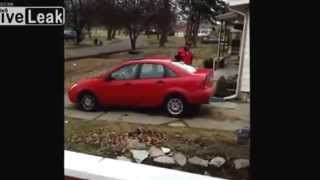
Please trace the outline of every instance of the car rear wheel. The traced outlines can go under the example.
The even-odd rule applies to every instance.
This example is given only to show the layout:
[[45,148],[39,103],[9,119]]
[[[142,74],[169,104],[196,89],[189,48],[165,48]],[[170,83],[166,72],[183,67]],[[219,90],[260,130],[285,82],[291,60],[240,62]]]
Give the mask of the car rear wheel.
[[93,94],[89,93],[85,93],[80,96],[79,103],[80,109],[87,111],[92,111],[96,110],[97,106],[97,100],[95,96]]
[[166,110],[169,115],[173,117],[180,117],[184,115],[186,111],[187,105],[184,99],[180,97],[175,96],[167,98],[165,105]]

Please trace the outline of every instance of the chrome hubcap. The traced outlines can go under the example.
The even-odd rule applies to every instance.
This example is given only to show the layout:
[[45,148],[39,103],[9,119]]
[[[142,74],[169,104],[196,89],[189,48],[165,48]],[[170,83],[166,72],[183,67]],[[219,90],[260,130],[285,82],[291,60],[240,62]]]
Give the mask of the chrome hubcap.
[[170,113],[174,115],[178,115],[182,113],[183,111],[183,103],[181,99],[177,98],[173,98],[169,100],[167,104],[167,108]]
[[95,101],[93,96],[89,95],[84,95],[82,99],[82,103],[81,103],[83,108],[86,110],[91,110],[93,109],[95,105]]

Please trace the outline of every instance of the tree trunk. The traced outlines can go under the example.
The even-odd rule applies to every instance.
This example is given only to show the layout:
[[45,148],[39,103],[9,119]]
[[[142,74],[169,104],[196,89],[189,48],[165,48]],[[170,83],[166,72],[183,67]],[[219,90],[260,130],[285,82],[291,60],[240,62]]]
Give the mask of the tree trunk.
[[200,14],[196,14],[196,15],[193,14],[192,16],[191,14],[187,22],[186,36],[185,39],[186,43],[187,41],[191,41],[191,42],[196,48],[197,44],[197,36],[200,24]]
[[190,16],[187,21],[187,24],[185,36],[185,43],[188,43],[186,42],[191,41],[192,31],[192,18],[194,17]]
[[88,34],[90,39],[92,39],[91,27],[89,26],[87,26],[87,28]]
[[131,49],[133,52],[136,48],[136,36],[134,35],[135,33],[131,30],[129,28],[129,35],[130,41]]
[[112,40],[112,28],[108,28],[107,31],[107,40]]
[[134,50],[132,51],[136,50],[136,40],[133,36],[131,39],[130,37],[131,49],[132,50]]
[[167,42],[167,31],[164,29],[161,33],[161,37],[159,42],[159,46],[162,47],[164,47],[166,42]]
[[78,45],[81,41],[81,30],[79,29],[74,30],[76,31],[76,40],[75,44]]
[[118,30],[114,29],[113,28],[112,35],[112,39],[115,39],[116,35],[116,31]]
[[170,15],[170,5],[169,0],[163,0],[163,9],[162,7],[163,15],[163,22],[162,20],[159,27],[161,34],[161,35],[159,43],[160,47],[164,47],[166,42],[168,41],[168,34],[170,23],[171,18]]

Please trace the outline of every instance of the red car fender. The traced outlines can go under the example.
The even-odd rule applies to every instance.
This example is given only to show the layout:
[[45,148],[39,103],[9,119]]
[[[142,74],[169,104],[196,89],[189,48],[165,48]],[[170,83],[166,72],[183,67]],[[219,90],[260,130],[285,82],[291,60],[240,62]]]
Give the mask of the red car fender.
[[[79,96],[82,92],[90,92],[94,94],[95,96],[99,96],[98,95],[95,90],[96,84],[96,82],[89,81],[84,83],[89,85],[80,85],[82,86],[75,85],[75,87],[71,87],[68,92],[69,100],[74,103],[77,103]],[[99,100],[99,97],[98,98]]]
[[176,88],[171,88],[167,90],[165,94],[166,94],[164,99],[163,102],[164,103],[166,98],[170,95],[174,94],[178,94],[184,97],[187,102],[189,102],[189,100],[190,100],[188,96],[188,92],[184,89],[183,88],[175,87]]

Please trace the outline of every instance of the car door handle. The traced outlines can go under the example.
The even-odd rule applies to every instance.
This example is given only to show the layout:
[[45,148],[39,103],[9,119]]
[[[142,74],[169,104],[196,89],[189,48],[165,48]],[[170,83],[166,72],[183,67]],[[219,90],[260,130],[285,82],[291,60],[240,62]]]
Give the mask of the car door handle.
[[124,85],[131,85],[131,83],[124,83]]
[[155,83],[162,84],[165,82],[161,80],[159,80]]

